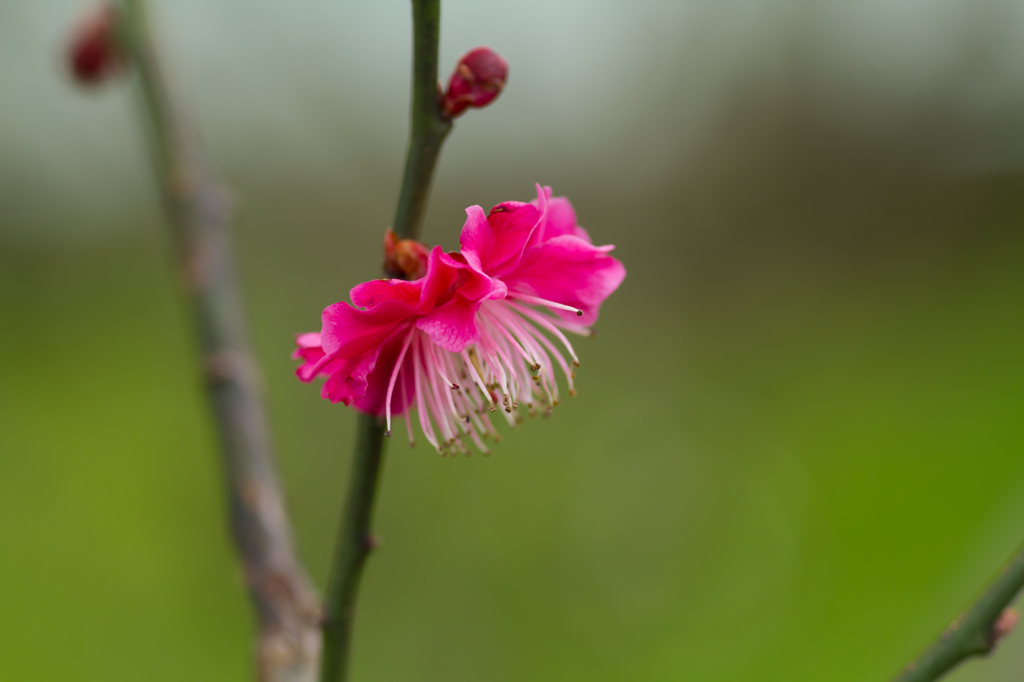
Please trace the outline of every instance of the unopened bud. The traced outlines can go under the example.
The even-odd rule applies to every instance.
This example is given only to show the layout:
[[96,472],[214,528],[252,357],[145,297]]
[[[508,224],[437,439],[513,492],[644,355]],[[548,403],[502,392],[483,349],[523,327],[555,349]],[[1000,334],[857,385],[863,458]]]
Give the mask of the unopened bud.
[[442,104],[445,115],[450,118],[460,115],[468,107],[478,108],[486,106],[500,94],[508,78],[508,62],[495,51],[487,47],[477,47],[462,56],[450,78],[447,88],[442,98]]
[[67,55],[70,69],[76,81],[88,85],[98,84],[122,71],[127,61],[118,43],[116,35],[122,15],[116,6],[105,3],[94,6],[80,18],[73,30],[69,44]]
[[1012,632],[1019,620],[1019,614],[1016,609],[1007,606],[1000,614],[992,626],[991,639],[993,646]]
[[385,255],[384,268],[387,273],[395,277],[411,280],[422,278],[426,273],[429,252],[426,246],[414,240],[408,239],[399,239],[393,230],[389,228],[385,233],[384,244]]

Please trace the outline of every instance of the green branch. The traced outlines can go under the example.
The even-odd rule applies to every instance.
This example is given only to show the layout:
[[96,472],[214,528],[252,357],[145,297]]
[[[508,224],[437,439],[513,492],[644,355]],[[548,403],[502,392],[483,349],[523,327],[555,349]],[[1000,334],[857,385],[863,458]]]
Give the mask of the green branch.
[[[384,427],[373,415],[360,414],[347,500],[335,550],[335,556],[326,599],[321,672],[321,682],[343,682],[347,679],[357,590],[365,562],[374,544],[370,528],[373,506],[383,459]],[[410,135],[405,167],[393,228],[400,239],[418,239],[432,179],[441,147],[451,128],[451,122],[443,117],[438,90],[438,59],[440,0],[412,0],[413,20],[413,66]]]
[[410,136],[402,184],[393,224],[394,231],[400,239],[419,239],[434,170],[443,143],[452,127],[452,122],[443,117],[438,89],[438,56],[440,17],[440,0],[413,0],[413,67]]
[[335,562],[329,583],[323,630],[324,643],[321,667],[321,681],[334,682],[346,679],[354,617],[354,609],[359,582],[365,562],[375,543],[370,531],[373,507],[383,456],[383,428],[378,426],[374,416],[359,414],[356,445],[343,521],[337,540]]
[[1003,615],[1009,605],[1024,586],[1024,546],[1009,560],[976,601],[947,627],[940,636],[920,657],[908,664],[902,674],[894,682],[931,682],[938,679],[967,658],[990,653],[1001,638],[1007,634],[1016,620],[1012,615],[1008,619]]

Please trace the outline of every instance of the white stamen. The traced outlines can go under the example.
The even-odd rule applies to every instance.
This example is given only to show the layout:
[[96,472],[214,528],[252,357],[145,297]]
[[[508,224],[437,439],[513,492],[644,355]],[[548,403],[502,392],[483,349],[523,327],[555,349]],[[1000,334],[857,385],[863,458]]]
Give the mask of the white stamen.
[[549,319],[533,310],[509,302],[508,305],[527,317],[533,320],[550,332],[560,340],[566,348],[573,359],[574,365],[579,366],[579,361],[571,345],[562,332],[555,327]]
[[390,379],[386,395],[386,435],[390,436],[391,426],[391,401],[394,388],[402,363],[416,330],[414,325],[411,329],[403,345],[397,360]]
[[583,311],[577,308],[563,304],[532,296],[516,292],[508,292],[508,297],[523,301],[525,303],[533,305],[540,305],[552,308],[573,312],[578,316],[583,316]]

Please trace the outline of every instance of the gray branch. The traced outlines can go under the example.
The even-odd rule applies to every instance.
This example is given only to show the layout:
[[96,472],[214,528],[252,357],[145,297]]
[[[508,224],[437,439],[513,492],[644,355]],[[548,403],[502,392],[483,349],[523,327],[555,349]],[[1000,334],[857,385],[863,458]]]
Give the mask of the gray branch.
[[277,472],[258,370],[252,359],[240,285],[231,242],[231,205],[217,178],[199,132],[178,92],[172,85],[148,24],[143,0],[125,0],[127,22],[121,36],[137,69],[142,108],[148,120],[155,166],[190,302],[202,358],[206,387],[221,448],[233,536],[243,565],[246,582],[255,608],[259,634],[257,661],[258,679],[264,682],[311,682],[316,679],[320,645],[320,607],[316,593],[297,556]]

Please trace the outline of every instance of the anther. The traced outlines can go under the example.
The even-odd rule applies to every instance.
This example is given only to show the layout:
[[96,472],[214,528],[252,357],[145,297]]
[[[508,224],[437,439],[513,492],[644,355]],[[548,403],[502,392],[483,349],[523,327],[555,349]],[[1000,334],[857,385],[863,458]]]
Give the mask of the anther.
[[386,437],[390,437],[391,435],[391,431],[386,429],[385,434]]

